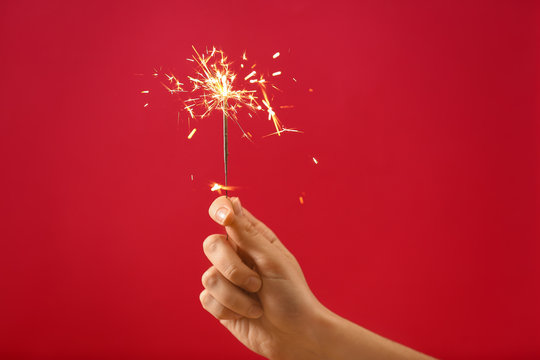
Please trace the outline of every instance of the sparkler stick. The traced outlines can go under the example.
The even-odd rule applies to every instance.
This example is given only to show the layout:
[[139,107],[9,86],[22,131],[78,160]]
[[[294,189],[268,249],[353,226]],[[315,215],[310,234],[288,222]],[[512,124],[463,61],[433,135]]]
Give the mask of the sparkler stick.
[[225,196],[228,197],[228,129],[227,106],[227,100],[224,100],[222,111],[223,111],[223,142],[224,150],[223,148],[224,156],[224,170],[225,180],[224,178],[225,186]]

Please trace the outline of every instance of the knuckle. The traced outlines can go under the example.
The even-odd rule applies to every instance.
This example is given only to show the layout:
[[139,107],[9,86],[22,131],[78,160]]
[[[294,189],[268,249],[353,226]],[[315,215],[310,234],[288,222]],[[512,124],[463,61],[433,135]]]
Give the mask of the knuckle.
[[214,312],[215,317],[221,320],[225,320],[229,318],[229,312],[222,306],[220,306],[217,310],[216,308],[215,314]]
[[238,266],[238,265],[233,263],[228,265],[227,266],[223,271],[223,275],[228,279],[237,284],[239,277],[241,277],[241,271]]
[[238,309],[242,308],[242,301],[234,294],[229,292],[222,295],[223,297],[223,303],[229,308],[234,309]]
[[218,247],[221,240],[221,239],[220,235],[218,235],[214,234],[209,236],[205,239],[203,243],[203,247],[204,251],[208,253],[211,252],[215,251],[217,247]]
[[215,268],[211,267],[203,274],[201,280],[204,287],[207,288],[214,286],[218,279],[218,274]]
[[206,290],[204,290],[200,293],[199,298],[201,304],[204,309],[208,309],[208,305],[211,301],[208,294]]
[[252,236],[258,233],[258,231],[255,225],[250,221],[245,221],[243,228],[244,232],[249,236]]

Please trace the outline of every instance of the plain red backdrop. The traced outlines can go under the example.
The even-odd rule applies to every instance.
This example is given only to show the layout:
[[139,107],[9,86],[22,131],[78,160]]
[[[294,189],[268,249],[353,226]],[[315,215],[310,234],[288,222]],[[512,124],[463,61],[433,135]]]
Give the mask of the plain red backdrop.
[[530,1],[255,1],[126,2],[14,1],[0,4],[1,142],[0,358],[7,359],[257,359],[199,306],[200,276],[209,265],[200,248],[205,236],[221,230],[208,219],[207,208],[214,196],[207,183],[222,180],[221,126],[219,116],[201,122],[193,140],[187,140],[188,125],[176,119],[177,106],[151,94],[152,105],[145,109],[141,90],[157,84],[134,73],[148,73],[156,66],[184,69],[192,46],[217,46],[236,57],[246,50],[251,58],[269,66],[273,52],[280,51],[279,66],[298,80],[282,97],[296,108],[279,113],[287,126],[303,129],[305,134],[260,138],[271,130],[269,123],[243,119],[243,124],[256,133],[255,143],[251,144],[231,125],[231,180],[246,207],[272,227],[297,256],[316,295],[332,310],[378,333],[441,358],[540,359],[539,271],[539,180],[538,3]]

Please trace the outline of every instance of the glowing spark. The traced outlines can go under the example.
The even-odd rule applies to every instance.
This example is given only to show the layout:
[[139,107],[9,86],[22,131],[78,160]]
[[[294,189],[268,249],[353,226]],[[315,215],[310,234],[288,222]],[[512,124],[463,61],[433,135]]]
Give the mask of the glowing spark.
[[279,107],[281,108],[279,109],[287,109],[294,108],[294,106],[292,105],[283,105]]
[[303,196],[300,196],[299,199],[300,204],[304,205],[302,204],[304,204],[304,200]]
[[281,53],[277,52],[273,55],[273,59],[275,59],[281,55],[279,54]]
[[281,71],[277,71],[277,72],[272,73],[272,76],[278,76],[282,74],[282,72]]
[[256,74],[256,71],[253,71],[247,75],[244,79],[245,80],[247,80]]
[[191,175],[190,178],[191,176],[191,181],[195,180],[194,179],[194,177],[192,173]]
[[187,76],[192,85],[192,92],[198,92],[199,95],[191,99],[186,100],[186,108],[192,116],[196,108],[202,107],[202,114],[197,116],[201,118],[205,118],[214,110],[220,110],[226,112],[226,115],[235,121],[238,108],[245,107],[249,110],[254,110],[257,103],[254,94],[257,90],[235,89],[233,85],[237,76],[230,68],[230,64],[223,52],[214,48],[209,52],[201,54],[193,47],[195,54],[193,57],[194,62],[198,65],[195,76]]
[[187,138],[187,139],[191,139],[197,130],[197,128],[194,128],[190,133]]
[[285,132],[302,133],[304,132],[296,129],[294,129],[284,128],[276,132],[269,134],[268,134],[262,137],[264,138],[275,135],[279,135]]
[[149,92],[149,90],[145,90],[141,91],[141,94],[148,94]]
[[318,163],[318,160],[314,157],[312,158],[315,165],[319,164]]
[[228,191],[234,190],[237,188],[233,186],[227,186],[220,184],[216,183],[212,183],[211,185],[211,189],[209,189],[213,192],[217,191],[220,195],[222,190],[230,190]]
[[149,103],[144,103],[146,104],[142,107],[146,107],[145,108],[149,106]]
[[313,92],[315,91],[311,88],[309,88],[308,90],[309,92]]
[[244,52],[242,56],[242,60],[247,61],[247,59],[246,52]]
[[293,81],[297,82],[297,81],[293,76],[292,80],[293,78]]

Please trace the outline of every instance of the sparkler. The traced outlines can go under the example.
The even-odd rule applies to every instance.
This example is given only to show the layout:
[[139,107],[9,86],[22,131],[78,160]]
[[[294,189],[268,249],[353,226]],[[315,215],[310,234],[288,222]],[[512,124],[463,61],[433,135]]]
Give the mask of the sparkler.
[[[188,122],[192,119],[202,119],[207,117],[215,111],[221,111],[223,122],[223,150],[224,172],[224,185],[214,184],[211,190],[220,192],[224,190],[227,197],[228,191],[234,189],[228,185],[228,166],[229,148],[228,123],[230,119],[236,123],[245,137],[251,141],[252,135],[244,130],[238,121],[239,110],[244,109],[250,117],[256,112],[263,112],[267,114],[268,121],[272,121],[276,131],[266,136],[276,135],[280,136],[285,132],[303,132],[298,130],[284,128],[271,103],[271,97],[268,92],[269,88],[279,89],[264,78],[264,73],[257,69],[255,64],[247,64],[248,59],[245,52],[242,56],[239,70],[242,74],[234,72],[232,68],[233,62],[230,62],[223,52],[214,47],[201,53],[193,46],[194,55],[187,59],[195,65],[195,73],[191,76],[186,76],[191,87],[189,90],[174,74],[164,74],[166,81],[161,83],[169,93],[175,95],[182,95],[182,102],[185,110],[189,115]],[[280,70],[267,73],[271,78],[284,76]],[[197,130],[193,128],[187,137],[188,141],[192,138]],[[155,69],[152,76],[157,78],[160,74],[161,70]],[[293,108],[292,104],[279,107],[281,109]],[[281,53],[277,52],[271,57],[275,60]],[[148,94],[149,90],[142,90],[141,94]],[[144,106],[148,106],[148,102]]]
[[[266,79],[254,69],[255,63],[248,69],[249,73],[242,78],[249,88],[238,88],[234,86],[238,76],[231,68],[231,64],[223,52],[214,48],[201,54],[193,46],[194,54],[190,60],[196,64],[195,76],[188,76],[192,86],[192,92],[195,96],[185,101],[185,108],[193,119],[196,113],[202,113],[198,117],[203,118],[207,117],[215,110],[221,110],[223,117],[223,130],[224,184],[225,195],[228,196],[228,158],[229,154],[228,135],[228,122],[231,118],[239,127],[245,137],[249,139],[251,135],[243,130],[237,119],[239,109],[246,108],[249,112],[264,111],[268,112],[268,119],[273,121],[277,135],[281,135],[284,129],[280,121],[272,107],[266,89]],[[177,86],[181,85],[175,77],[171,76],[169,80]],[[282,75],[280,70],[271,74],[275,76]],[[245,52],[242,57],[242,61],[248,61]],[[276,53],[273,57],[275,59],[280,53]],[[246,68],[242,62],[242,69]]]

